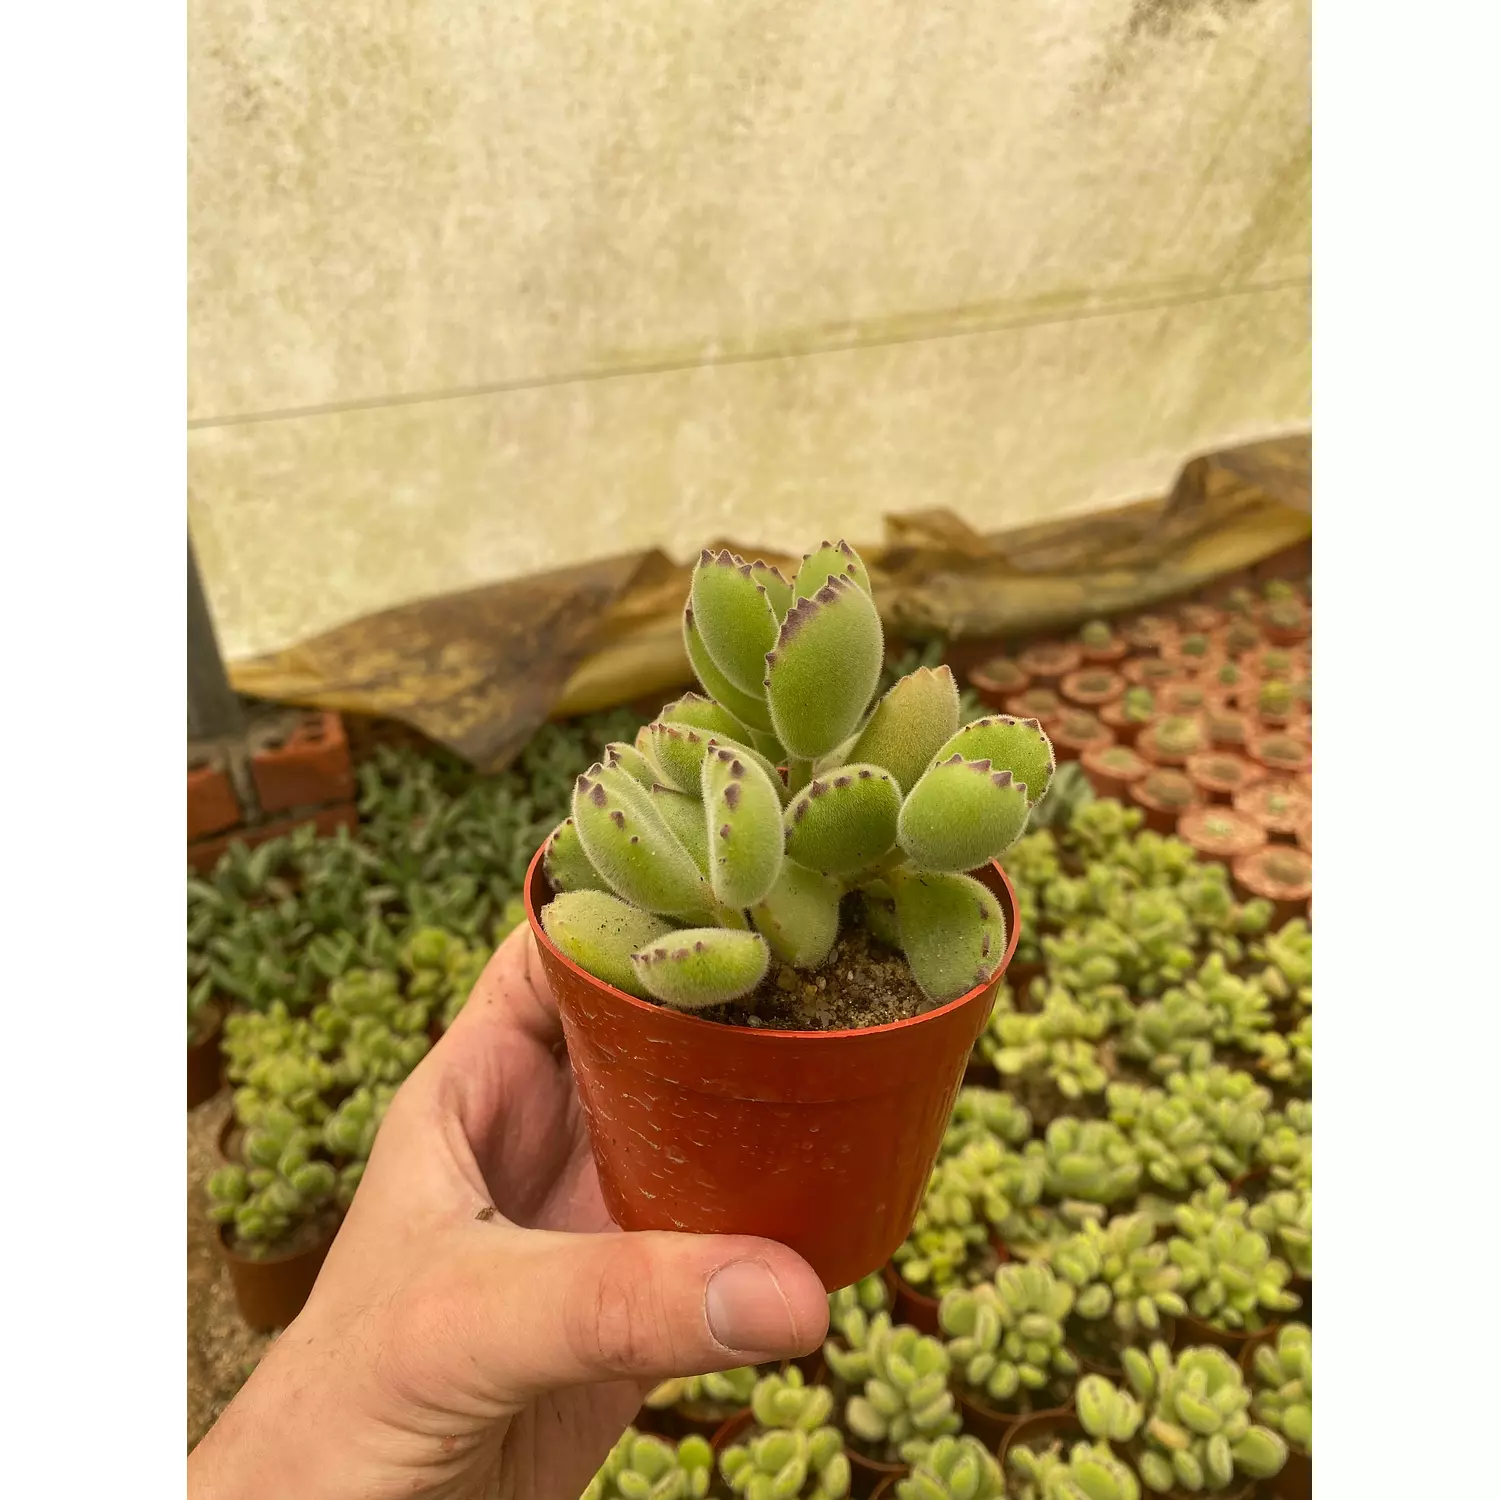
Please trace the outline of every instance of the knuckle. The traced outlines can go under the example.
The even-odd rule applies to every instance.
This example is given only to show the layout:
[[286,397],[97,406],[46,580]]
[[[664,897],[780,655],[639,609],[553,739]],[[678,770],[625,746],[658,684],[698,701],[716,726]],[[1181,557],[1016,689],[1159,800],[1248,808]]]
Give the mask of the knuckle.
[[582,1364],[628,1375],[650,1373],[674,1347],[673,1331],[658,1279],[643,1258],[622,1246],[605,1256],[591,1273],[591,1286],[579,1289],[581,1294],[569,1299],[569,1341],[575,1356]]

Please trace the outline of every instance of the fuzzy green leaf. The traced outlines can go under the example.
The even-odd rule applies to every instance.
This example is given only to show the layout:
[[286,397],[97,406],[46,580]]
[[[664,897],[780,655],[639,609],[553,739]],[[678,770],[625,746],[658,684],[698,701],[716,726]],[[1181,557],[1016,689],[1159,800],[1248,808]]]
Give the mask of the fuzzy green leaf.
[[660,779],[655,765],[635,746],[617,742],[606,745],[602,760],[606,768],[620,767],[639,784],[648,789]]
[[659,722],[687,725],[714,735],[747,742],[752,731],[722,705],[698,694],[690,692],[664,706],[656,717]]
[[837,939],[842,886],[838,882],[785,858],[775,885],[751,913],[755,927],[765,938],[775,956],[797,968],[814,969],[827,959]]
[[765,585],[758,581],[749,564],[728,551],[712,552],[704,550],[694,571],[691,586],[691,607],[698,631],[714,663],[734,687],[754,697],[763,689],[766,656],[776,644],[779,622]]
[[799,599],[782,623],[774,650],[766,657],[766,694],[774,732],[793,758],[813,760],[834,750],[856,731],[879,679],[883,652],[883,639],[879,617],[868,594],[846,579],[834,577],[810,597]]
[[904,794],[912,789],[941,747],[958,730],[959,692],[951,670],[945,664],[936,668],[920,668],[897,681],[879,702],[845,757],[850,762],[875,764],[891,772]]
[[716,665],[698,631],[691,604],[684,610],[684,640],[691,667],[706,691],[732,715],[753,730],[767,732],[772,730],[771,716],[762,692],[754,695],[742,691],[733,684]]
[[901,805],[897,836],[902,848],[921,868],[960,873],[983,865],[1006,850],[1023,832],[1030,812],[1024,787],[1017,784],[1008,770],[995,769],[988,760],[966,761],[956,754],[927,771]]
[[791,799],[784,814],[787,856],[803,866],[830,875],[848,874],[864,869],[889,851],[895,842],[902,795],[893,775],[879,766],[850,764],[813,780],[806,788]]
[[592,866],[585,852],[572,819],[568,817],[549,835],[543,859],[543,867],[554,892],[585,890],[608,890],[607,883]]
[[646,725],[641,733],[648,756],[660,769],[659,781],[695,797],[701,797],[702,767],[711,747],[726,748],[757,764],[765,773],[778,797],[778,806],[789,796],[779,774],[769,760],[751,747],[724,736],[714,735],[687,725],[658,723]]
[[994,895],[978,881],[960,874],[914,872],[902,866],[891,875],[902,947],[920,988],[935,1002],[951,1001],[988,980],[998,965],[1006,947],[1006,920]]
[[757,904],[771,892],[782,865],[781,799],[766,772],[742,750],[715,745],[704,759],[701,772],[701,792],[708,837],[710,878],[716,898],[728,907],[742,909]]
[[669,829],[688,851],[703,874],[708,875],[709,867],[707,815],[698,797],[657,783],[648,794],[652,804]]
[[995,770],[1010,769],[1015,781],[1025,786],[1028,801],[1033,807],[1045,796],[1055,769],[1055,754],[1051,742],[1036,720],[996,715],[976,720],[963,727],[939,748],[930,764],[936,765],[957,755],[966,760],[989,760]]
[[617,894],[646,911],[688,918],[707,915],[713,908],[712,892],[687,849],[670,831],[647,792],[621,768],[606,768],[597,764],[576,780],[573,798],[573,821],[589,861]]
[[852,582],[868,595],[872,593],[868,572],[858,554],[842,539],[836,543],[823,542],[818,549],[806,555],[799,567],[792,587],[796,598],[801,599],[813,596],[833,577]]
[[765,975],[770,955],[766,943],[757,933],[715,928],[698,928],[674,932],[667,939],[645,946],[631,958],[640,984],[656,998],[674,1009],[695,1010],[736,1000],[753,990]]
[[795,600],[794,587],[777,568],[760,560],[754,560],[749,563],[753,579],[766,590],[767,595],[779,624]]
[[561,893],[542,909],[541,920],[544,931],[561,951],[595,977],[630,994],[643,998],[646,992],[637,977],[630,955],[672,931],[670,923],[635,907],[611,893],[590,890]]

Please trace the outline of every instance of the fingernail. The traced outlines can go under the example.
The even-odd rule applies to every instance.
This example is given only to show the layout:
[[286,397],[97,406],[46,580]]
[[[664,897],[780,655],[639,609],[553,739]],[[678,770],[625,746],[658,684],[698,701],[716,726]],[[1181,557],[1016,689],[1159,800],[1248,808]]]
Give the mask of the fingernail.
[[771,1354],[780,1353],[794,1347],[796,1331],[790,1306],[775,1276],[763,1262],[743,1259],[720,1268],[710,1279],[706,1291],[706,1314],[711,1333],[720,1344],[730,1350]]

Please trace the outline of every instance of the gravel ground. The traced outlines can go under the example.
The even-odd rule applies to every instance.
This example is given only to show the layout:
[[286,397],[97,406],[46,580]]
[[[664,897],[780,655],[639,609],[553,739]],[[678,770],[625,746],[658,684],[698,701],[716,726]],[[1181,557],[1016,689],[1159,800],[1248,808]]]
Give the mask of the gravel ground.
[[188,1316],[187,1379],[187,1444],[189,1451],[209,1429],[274,1337],[251,1332],[236,1311],[229,1275],[216,1249],[214,1229],[204,1211],[203,1186],[217,1165],[216,1136],[230,1110],[231,1098],[228,1089],[187,1115],[188,1204],[187,1265]]

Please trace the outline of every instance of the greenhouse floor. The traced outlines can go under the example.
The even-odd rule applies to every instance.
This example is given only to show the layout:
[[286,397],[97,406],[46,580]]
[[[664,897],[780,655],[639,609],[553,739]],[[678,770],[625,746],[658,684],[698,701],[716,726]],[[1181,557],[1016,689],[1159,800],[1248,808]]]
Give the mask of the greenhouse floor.
[[214,1246],[214,1228],[202,1211],[204,1184],[218,1164],[215,1140],[232,1107],[230,1092],[224,1091],[188,1115],[187,1142],[188,1203],[187,1254],[188,1341],[187,1346],[187,1445],[192,1448],[206,1433],[272,1341],[274,1335],[251,1332],[236,1309],[227,1267]]

